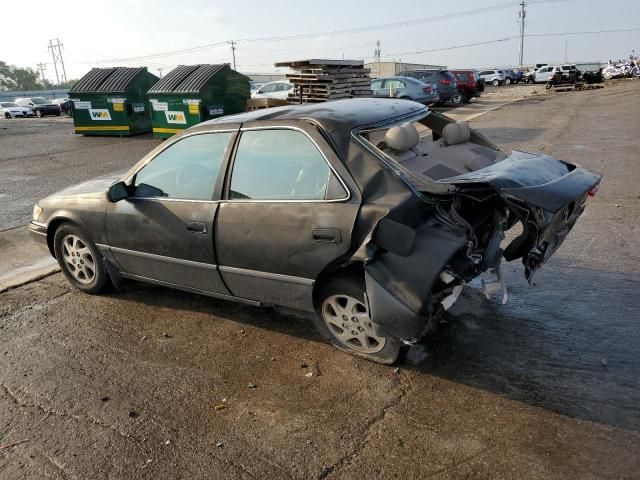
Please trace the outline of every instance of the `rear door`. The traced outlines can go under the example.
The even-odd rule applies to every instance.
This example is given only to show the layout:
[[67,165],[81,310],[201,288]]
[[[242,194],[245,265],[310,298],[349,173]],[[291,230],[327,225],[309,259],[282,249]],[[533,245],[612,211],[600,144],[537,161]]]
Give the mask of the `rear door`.
[[300,122],[297,128],[280,124],[265,127],[262,121],[258,128],[244,127],[236,144],[234,157],[228,169],[226,184],[226,198],[221,202],[216,225],[215,239],[221,275],[233,295],[254,300],[309,310],[313,310],[312,294],[314,281],[326,266],[349,251],[352,230],[359,207],[359,196],[345,168],[318,129],[307,122]]
[[214,221],[218,208],[215,187],[225,156],[229,154],[236,130],[188,134],[170,144],[158,153],[136,173],[132,180],[136,192],[129,198],[109,205],[106,217],[106,229],[110,249],[122,272],[131,277],[151,280],[173,286],[180,286],[214,293],[229,294],[218,273],[214,245]]

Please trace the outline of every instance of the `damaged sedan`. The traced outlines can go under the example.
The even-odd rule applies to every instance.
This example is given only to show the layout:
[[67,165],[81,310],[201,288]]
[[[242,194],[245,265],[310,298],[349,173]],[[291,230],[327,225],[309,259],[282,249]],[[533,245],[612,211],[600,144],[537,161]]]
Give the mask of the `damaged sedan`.
[[[110,282],[117,285],[123,277],[254,305],[279,305],[312,312],[319,333],[337,348],[381,363],[393,363],[403,345],[418,340],[431,320],[453,304],[464,284],[483,274],[485,295],[507,301],[500,263],[520,259],[529,280],[561,244],[599,185],[601,175],[549,156],[518,152],[507,155],[464,122],[457,122],[409,100],[349,99],[310,105],[273,108],[224,117],[199,124],[157,147],[126,173],[98,178],[53,194],[37,203],[29,228],[58,261],[63,273],[73,286],[88,293],[98,293]],[[504,233],[513,228],[518,233],[507,243]]]

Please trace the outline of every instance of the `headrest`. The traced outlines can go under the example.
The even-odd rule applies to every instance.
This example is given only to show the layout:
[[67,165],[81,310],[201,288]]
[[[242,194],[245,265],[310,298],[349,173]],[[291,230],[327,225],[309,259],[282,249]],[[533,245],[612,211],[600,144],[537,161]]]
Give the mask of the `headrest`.
[[471,130],[467,122],[460,122],[450,123],[445,126],[442,132],[442,136],[447,145],[454,145],[466,142],[470,139]]
[[401,152],[407,151],[417,146],[420,140],[417,130],[413,124],[408,122],[400,126],[393,127],[387,130],[385,137],[385,141],[388,147],[396,151]]

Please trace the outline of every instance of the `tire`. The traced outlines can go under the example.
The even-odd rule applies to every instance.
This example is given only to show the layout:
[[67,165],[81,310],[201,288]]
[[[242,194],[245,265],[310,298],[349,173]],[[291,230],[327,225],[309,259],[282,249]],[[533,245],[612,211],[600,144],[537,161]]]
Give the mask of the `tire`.
[[401,349],[401,342],[397,338],[390,336],[379,336],[373,329],[369,314],[365,305],[365,290],[364,281],[354,277],[339,277],[331,280],[321,289],[318,299],[314,324],[321,335],[331,344],[342,351],[382,364],[392,364],[397,360]]
[[10,113],[6,112],[8,113],[5,113],[5,117],[6,119],[10,119],[12,118]]
[[511,84],[511,80],[510,78],[506,78],[504,83],[506,84],[504,85],[509,85]]
[[552,88],[553,84],[552,82],[547,82],[545,86],[546,90],[550,90]]
[[71,223],[64,223],[57,228],[54,237],[54,252],[63,273],[71,285],[84,292],[91,294],[98,294],[105,288],[108,278],[106,267],[102,256],[84,231]]
[[494,86],[498,86],[500,85],[500,81],[496,79],[495,78],[492,82],[493,87]]
[[459,105],[463,103],[464,99],[465,98],[461,95],[454,95],[450,100],[452,104],[457,105]]
[[38,109],[36,109],[35,116],[39,118],[42,118],[43,116],[42,112]]

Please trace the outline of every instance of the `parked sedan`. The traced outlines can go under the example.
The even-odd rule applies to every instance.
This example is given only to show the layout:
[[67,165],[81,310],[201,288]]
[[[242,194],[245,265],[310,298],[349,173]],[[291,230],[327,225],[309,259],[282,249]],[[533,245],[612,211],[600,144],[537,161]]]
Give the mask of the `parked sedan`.
[[287,81],[283,80],[282,81],[278,81],[267,83],[263,85],[254,92],[251,96],[253,98],[273,98],[286,100],[289,94],[293,89],[293,84]]
[[490,83],[494,86],[502,85],[502,84],[506,83],[506,76],[504,71],[500,70],[484,70],[479,72],[479,76],[484,79],[486,83]]
[[409,77],[396,76],[394,77],[379,78],[372,81],[371,86],[374,96],[379,97],[398,98],[412,100],[427,105],[438,103],[440,99],[435,85],[429,85],[423,82]]
[[61,111],[60,106],[53,103],[49,101],[42,97],[30,97],[26,98],[19,98],[15,100],[15,103],[21,106],[29,108],[34,111],[34,112],[37,117],[41,117],[47,115],[52,115],[61,116]]
[[20,117],[25,118],[33,115],[33,112],[30,108],[22,107],[13,102],[0,102],[0,115],[2,115],[8,119]]
[[[500,264],[521,258],[528,281],[558,248],[583,211],[589,194],[595,194],[601,175],[545,155],[515,152],[509,156],[463,122],[456,122],[415,102],[395,99],[361,98],[249,112],[207,121],[189,129],[158,146],[125,173],[104,176],[63,190],[36,203],[29,229],[57,259],[68,282],[86,293],[99,293],[110,282],[117,285],[123,277],[253,305],[281,305],[312,312],[316,328],[333,346],[383,364],[395,361],[404,342],[416,342],[432,319],[453,304],[466,282],[486,272],[484,294],[507,301]],[[519,223],[521,232],[503,251],[501,245],[506,232]]]

